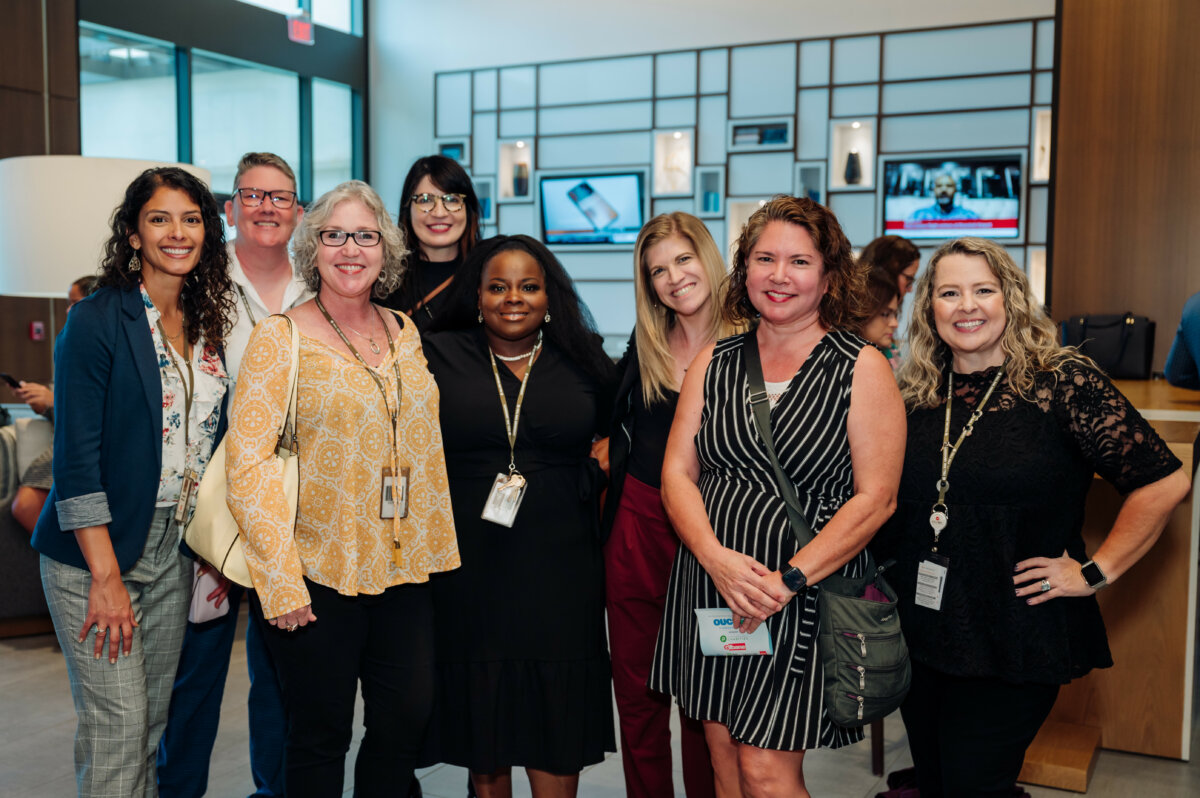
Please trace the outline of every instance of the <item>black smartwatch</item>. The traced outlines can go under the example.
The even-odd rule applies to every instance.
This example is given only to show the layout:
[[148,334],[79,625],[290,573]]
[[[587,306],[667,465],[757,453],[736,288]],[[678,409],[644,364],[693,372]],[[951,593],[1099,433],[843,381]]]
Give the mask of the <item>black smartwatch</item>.
[[1081,566],[1081,574],[1090,588],[1097,591],[1107,585],[1107,579],[1105,575],[1098,565],[1092,559]]
[[798,568],[793,566],[782,571],[782,580],[785,586],[795,594],[806,587],[807,583],[807,576]]

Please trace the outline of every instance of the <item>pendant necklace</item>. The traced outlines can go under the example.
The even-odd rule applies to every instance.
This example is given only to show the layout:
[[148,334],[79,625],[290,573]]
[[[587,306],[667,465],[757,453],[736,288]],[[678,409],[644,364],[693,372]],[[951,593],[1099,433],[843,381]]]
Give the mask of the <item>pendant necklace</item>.
[[361,338],[368,340],[369,347],[374,354],[379,354],[381,350],[374,340],[372,336],[364,334],[350,327],[344,323],[340,325],[353,332]]

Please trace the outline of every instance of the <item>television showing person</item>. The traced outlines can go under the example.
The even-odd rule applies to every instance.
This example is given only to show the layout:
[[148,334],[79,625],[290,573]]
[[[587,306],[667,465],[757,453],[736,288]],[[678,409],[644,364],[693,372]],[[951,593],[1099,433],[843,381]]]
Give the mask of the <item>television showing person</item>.
[[911,221],[969,220],[980,219],[977,214],[955,203],[958,187],[955,178],[948,172],[941,172],[934,179],[934,204],[928,207],[919,209],[910,216]]

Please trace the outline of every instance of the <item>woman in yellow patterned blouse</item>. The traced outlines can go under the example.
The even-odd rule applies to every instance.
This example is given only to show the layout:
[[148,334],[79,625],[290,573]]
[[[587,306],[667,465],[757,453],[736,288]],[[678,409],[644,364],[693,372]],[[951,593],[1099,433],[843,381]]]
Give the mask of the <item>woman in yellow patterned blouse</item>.
[[[261,622],[279,674],[289,719],[286,786],[291,797],[342,795],[345,754],[350,746],[355,699],[360,679],[365,703],[365,733],[355,767],[355,795],[406,795],[432,707],[433,629],[429,574],[459,567],[439,421],[439,398],[412,321],[372,304],[398,285],[405,251],[403,236],[370,186],[351,180],[320,197],[305,214],[295,238],[295,263],[318,296],[281,317],[270,317],[256,326],[243,359],[230,431],[228,471],[229,505],[240,527],[257,596],[252,606],[255,622]],[[289,523],[281,473],[274,461],[275,433],[286,411],[292,323],[300,332],[297,413],[300,481],[299,506],[294,530]],[[385,475],[391,484],[408,479],[407,507],[382,501]]]

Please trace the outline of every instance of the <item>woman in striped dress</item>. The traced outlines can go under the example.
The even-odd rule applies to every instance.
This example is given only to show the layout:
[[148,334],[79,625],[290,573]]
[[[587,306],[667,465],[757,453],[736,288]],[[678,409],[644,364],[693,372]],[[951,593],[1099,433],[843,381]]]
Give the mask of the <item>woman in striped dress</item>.
[[[836,727],[822,705],[822,668],[815,648],[820,580],[833,573],[859,574],[864,546],[894,509],[904,447],[904,409],[888,363],[876,348],[842,329],[862,321],[866,273],[851,257],[849,243],[831,212],[810,200],[778,196],[753,214],[739,239],[724,312],[732,323],[758,320],[751,332],[718,342],[695,358],[684,381],[663,467],[663,503],[684,544],[674,563],[649,686],[676,696],[687,715],[704,720],[720,796],[807,796],[802,773],[804,750],[820,746],[836,747],[861,740],[861,731]],[[743,349],[758,346],[770,402],[774,445],[817,538],[799,551],[768,458],[751,416]],[[700,652],[694,609],[730,609],[734,626],[749,633],[765,622],[775,647],[773,655],[707,656]]]

